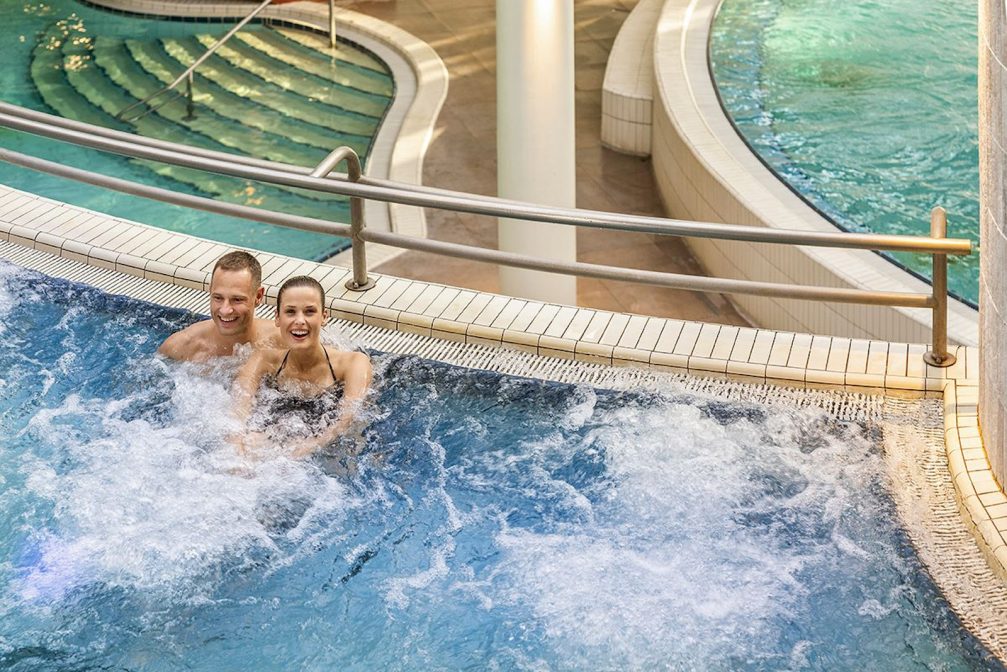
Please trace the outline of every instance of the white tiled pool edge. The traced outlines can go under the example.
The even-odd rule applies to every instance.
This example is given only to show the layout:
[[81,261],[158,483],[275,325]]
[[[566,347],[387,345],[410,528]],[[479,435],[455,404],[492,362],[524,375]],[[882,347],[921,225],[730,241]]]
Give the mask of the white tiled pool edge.
[[609,55],[602,90],[601,140],[603,145],[621,152],[638,156],[650,156],[652,142],[653,72],[654,63],[652,59],[654,27],[664,0],[640,0],[620,29]]
[[975,536],[990,565],[1003,580],[1007,581],[1007,497],[995,478],[979,432],[978,405],[978,383],[976,378],[949,381],[944,391],[945,444],[949,468],[963,517]]
[[[707,60],[707,38],[719,0],[665,0],[654,35],[653,56],[655,67],[652,156],[655,178],[669,213],[679,218],[789,229],[835,231],[835,227],[807,205],[765,167],[738,136],[722,110],[710,77]],[[711,275],[778,282],[853,287],[881,291],[928,292],[930,286],[870,252],[793,247],[725,241],[690,239],[690,248]],[[735,295],[734,302],[756,322],[773,328],[814,333],[834,333],[901,341],[929,341],[929,310],[817,304]],[[948,319],[950,340],[974,346],[978,341],[977,311],[952,300]],[[929,213],[920,213],[928,221]]]

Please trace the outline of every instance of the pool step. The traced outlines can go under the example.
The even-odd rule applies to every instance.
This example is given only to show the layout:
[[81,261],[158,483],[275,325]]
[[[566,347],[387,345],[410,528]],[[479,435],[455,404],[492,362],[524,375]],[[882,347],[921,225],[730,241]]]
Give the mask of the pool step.
[[[309,107],[322,107],[353,119],[369,123],[377,123],[389,102],[388,97],[348,87],[297,69],[247,45],[236,38],[227,44],[219,48],[211,59],[220,59],[225,62],[231,75],[245,86],[253,90],[259,90],[268,79],[269,89],[304,101]],[[207,47],[211,40],[201,37],[199,54]]]
[[[377,127],[377,119],[356,115],[292,94],[230,66],[226,61],[214,55],[202,64],[196,72],[194,84],[197,93],[209,93],[209,98],[203,98],[203,104],[223,116],[240,120],[243,124],[262,129],[282,127],[285,135],[299,142],[327,149],[334,149],[333,141],[354,146],[356,151],[366,153],[370,137]],[[150,43],[138,45],[132,41],[126,42],[136,61],[166,84],[199,57],[205,50],[197,40],[172,39],[161,42],[164,50],[158,54]]]
[[[114,84],[94,62],[90,42],[86,48],[78,48],[57,29],[42,36],[33,51],[30,69],[33,82],[43,101],[56,113],[67,118],[165,140],[195,145],[218,151],[229,151],[226,147],[206,136],[191,132],[155,114],[146,115],[129,124],[117,120],[113,115],[136,100]],[[131,163],[148,169],[161,177],[193,187],[199,192],[226,202],[248,205],[256,205],[307,216],[318,216],[320,203],[339,219],[345,219],[348,206],[343,197],[279,186],[264,185],[250,181],[162,163],[131,159]]]
[[[146,115],[127,126],[112,116],[133,100],[114,85],[94,63],[67,70],[67,86],[61,87],[65,103],[58,108],[49,103],[62,116],[122,130],[134,130],[147,137],[194,144],[213,150],[226,151],[225,147],[219,146],[210,139],[189,133],[155,115]],[[135,164],[144,166],[159,176],[193,187],[200,192],[226,202],[247,205],[259,204],[269,207],[270,202],[282,201],[284,210],[292,214],[317,215],[318,207],[316,198],[307,203],[281,196],[282,189],[242,179],[156,162],[132,159]],[[340,197],[323,195],[321,200],[340,201]],[[77,100],[72,98],[65,92],[76,92]],[[47,99],[54,96],[49,92]]]
[[328,37],[316,33],[279,27],[274,27],[271,31],[257,34],[264,38],[268,36],[273,39],[281,38],[298,44],[305,48],[323,55],[328,58],[333,58],[372,72],[379,73],[384,76],[390,76],[390,71],[387,65],[371,53],[358,49],[349,49],[342,42],[338,42],[334,49],[329,47]]
[[390,97],[393,93],[393,84],[386,72],[359,66],[289,39],[274,30],[257,30],[238,33],[236,45],[242,45],[255,50],[273,60],[281,62],[339,86],[377,96]]
[[[148,116],[156,115],[180,127],[211,138],[223,145],[243,153],[292,164],[312,165],[323,158],[326,152],[322,148],[296,144],[281,135],[248,128],[223,118],[204,107],[194,119],[187,119],[187,105],[183,98],[166,96],[167,101]],[[132,59],[122,43],[115,43],[98,40],[94,50],[95,61],[112,81],[133,99],[140,100],[157,92],[163,85]],[[197,92],[195,100],[197,104],[208,98],[210,94]]]
[[[144,40],[130,39],[128,35],[104,38],[67,30],[64,22],[56,22],[40,37],[32,54],[31,77],[44,104],[64,117],[164,140],[311,167],[338,145],[351,145],[365,161],[375,132],[391,102],[394,88],[386,66],[371,55],[342,43],[332,50],[317,36],[263,27],[248,28],[204,63],[194,76],[195,119],[188,119],[185,97],[164,96],[162,107],[125,123],[115,118],[123,109],[161,89],[204,52],[214,38],[203,35]],[[288,213],[344,221],[348,220],[348,202],[344,197],[211,174],[188,168],[132,159],[128,163],[142,170],[131,179],[141,179],[146,170],[158,176],[152,183],[211,196],[221,201],[263,207]],[[94,159],[94,170],[114,173],[121,159],[103,155]],[[322,236],[336,244],[320,241],[318,249],[334,250],[342,245],[336,238]],[[274,235],[288,239],[302,233],[277,230]],[[269,232],[254,235],[275,236]]]

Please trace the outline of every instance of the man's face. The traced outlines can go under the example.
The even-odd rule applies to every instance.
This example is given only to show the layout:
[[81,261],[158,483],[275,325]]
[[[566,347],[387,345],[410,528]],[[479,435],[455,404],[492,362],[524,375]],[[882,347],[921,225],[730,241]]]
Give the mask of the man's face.
[[263,287],[253,287],[251,274],[247,269],[237,270],[218,269],[211,278],[210,295],[210,306],[211,318],[222,336],[239,337],[246,332],[254,319],[254,311],[262,297]]

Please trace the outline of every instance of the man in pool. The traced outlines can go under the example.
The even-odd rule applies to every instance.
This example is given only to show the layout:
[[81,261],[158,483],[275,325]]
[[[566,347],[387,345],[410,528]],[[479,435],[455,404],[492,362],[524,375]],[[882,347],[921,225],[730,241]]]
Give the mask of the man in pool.
[[264,289],[261,285],[261,266],[254,256],[244,251],[233,251],[222,256],[216,263],[211,274],[210,291],[210,319],[201,321],[169,336],[158,349],[159,354],[175,360],[202,362],[214,357],[233,355],[236,346],[250,344],[254,347],[278,347],[278,330],[273,321],[255,318],[255,310],[264,298]]

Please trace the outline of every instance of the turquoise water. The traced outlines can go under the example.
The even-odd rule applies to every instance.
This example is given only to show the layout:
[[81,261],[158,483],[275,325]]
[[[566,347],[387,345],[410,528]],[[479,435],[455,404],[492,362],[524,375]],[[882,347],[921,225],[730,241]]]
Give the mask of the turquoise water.
[[[929,234],[929,210],[939,204],[948,210],[949,236],[978,240],[977,5],[970,0],[800,0],[725,0],[714,23],[710,45],[711,66],[722,101],[738,130],[769,167],[825,215],[848,230],[906,234]],[[949,258],[949,289],[974,304],[978,296],[979,254]],[[929,278],[931,261],[925,255],[894,254],[895,261]]]
[[22,672],[85,670],[307,671],[354,670],[1003,670],[954,617],[916,555],[894,505],[877,427],[838,419],[820,410],[773,407],[692,394],[672,384],[659,391],[620,392],[530,380],[375,353],[375,394],[363,416],[359,459],[336,459],[345,445],[312,462],[285,459],[282,446],[253,465],[240,463],[228,445],[231,361],[210,368],[168,364],[152,356],[160,340],[195,317],[0,263],[0,669]]
[[[127,124],[113,117],[129,104],[153,92],[182,72],[229,24],[163,21],[116,15],[69,0],[0,2],[0,18],[8,37],[0,46],[0,60],[17,66],[0,69],[0,95],[7,102],[121,130],[217,150],[312,166],[334,148],[347,143],[365,160],[394,90],[388,68],[367,52],[341,41],[337,59],[320,53],[292,33],[251,25],[196,71],[196,120],[185,121],[185,101],[175,100],[154,113]],[[282,228],[168,205],[0,164],[1,183],[117,216],[226,243],[319,261],[348,246],[346,238]],[[0,128],[0,143],[11,149],[143,183],[257,207],[342,222],[350,218],[346,199],[102,154]]]

